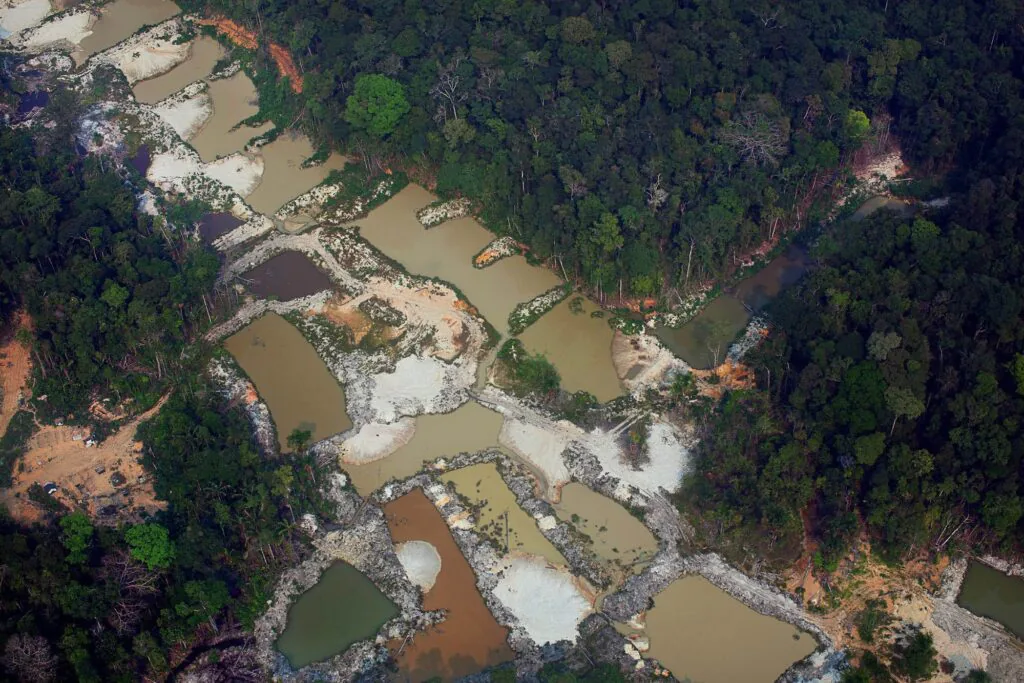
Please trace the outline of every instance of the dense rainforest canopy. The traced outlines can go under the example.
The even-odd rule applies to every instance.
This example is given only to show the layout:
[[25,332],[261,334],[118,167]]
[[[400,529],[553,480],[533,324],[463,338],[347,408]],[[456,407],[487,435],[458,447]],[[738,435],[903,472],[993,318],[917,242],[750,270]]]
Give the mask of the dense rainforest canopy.
[[[77,155],[70,129],[62,127],[33,137],[26,131],[0,128],[0,277],[0,323],[18,306],[23,306],[33,320],[38,378],[34,393],[48,399],[38,407],[51,416],[64,416],[87,405],[95,387],[107,387],[116,399],[135,398],[144,404],[152,403],[165,379],[181,369],[180,353],[204,306],[202,296],[211,289],[219,265],[215,255],[165,228],[164,220],[136,211],[134,191],[110,167],[110,161]],[[57,111],[75,111],[66,91],[54,99]]]
[[[187,9],[226,14],[290,49],[304,74],[303,94],[261,78],[263,113],[286,125],[296,119],[317,138],[385,163],[429,167],[441,192],[458,191],[478,200],[488,225],[528,243],[539,257],[556,257],[591,288],[645,295],[691,287],[734,269],[738,257],[787,228],[807,221],[809,192],[820,191],[870,133],[894,134],[917,169],[932,171],[980,158],[993,139],[1011,128],[1024,129],[1020,87],[1022,7],[1016,2],[871,1],[846,3],[640,0],[561,2],[497,0],[266,0],[184,0]],[[382,106],[373,118],[364,104],[371,89]]]

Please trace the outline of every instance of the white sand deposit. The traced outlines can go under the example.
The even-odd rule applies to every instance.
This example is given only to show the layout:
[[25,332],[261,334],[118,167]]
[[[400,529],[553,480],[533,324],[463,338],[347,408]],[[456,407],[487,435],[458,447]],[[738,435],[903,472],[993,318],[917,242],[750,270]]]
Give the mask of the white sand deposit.
[[385,457],[393,453],[399,448],[407,444],[414,436],[416,427],[414,419],[406,417],[390,424],[372,422],[365,425],[342,443],[341,461],[345,464],[365,464]]
[[442,560],[436,548],[430,542],[415,540],[396,545],[396,554],[410,581],[425,593],[432,588],[441,569]]
[[164,73],[187,59],[190,48],[189,42],[174,43],[179,37],[180,24],[176,19],[134,36],[97,56],[93,61],[111,64],[121,70],[130,84]]
[[568,482],[570,475],[562,457],[563,452],[571,441],[567,431],[552,431],[524,421],[505,418],[499,436],[499,443],[510,449],[524,460],[532,464],[543,473],[546,484],[545,499],[556,500],[560,486]]
[[634,469],[624,460],[622,452],[615,438],[597,429],[589,435],[588,444],[604,470],[609,474],[647,493],[657,493],[659,489],[663,488],[670,492],[678,490],[682,479],[690,467],[690,455],[675,427],[663,422],[654,422],[649,429],[647,441],[649,462],[640,469]]
[[179,184],[181,180],[190,175],[200,173],[202,165],[198,155],[183,147],[176,146],[165,152],[159,153],[152,156],[151,163],[146,175],[149,181],[166,189],[170,189]]
[[194,96],[182,99],[174,97],[165,100],[154,107],[153,111],[177,133],[183,140],[188,140],[198,132],[210,117],[213,111],[210,96],[205,92],[200,92]]
[[27,31],[19,36],[17,41],[11,41],[31,50],[38,50],[47,46],[59,43],[66,43],[76,47],[86,37],[92,33],[91,28],[97,19],[88,10],[84,10],[66,14],[52,21],[47,22]]
[[262,157],[250,157],[239,152],[206,164],[203,171],[207,177],[222,183],[244,197],[252,193],[261,182],[264,170],[264,163]]
[[540,645],[566,640],[572,642],[576,641],[578,624],[593,610],[593,606],[576,584],[568,572],[549,568],[544,560],[537,558],[515,558],[504,571],[494,591],[494,595],[519,621],[534,641]]
[[373,377],[374,388],[372,393],[371,408],[381,422],[391,422],[402,416],[411,416],[432,412],[435,405],[439,404],[442,397],[448,365],[436,359],[419,356],[406,356],[397,362],[393,373],[379,373]]
[[49,0],[24,0],[20,3],[16,0],[1,0],[0,5],[0,37],[6,37],[37,25],[52,12]]

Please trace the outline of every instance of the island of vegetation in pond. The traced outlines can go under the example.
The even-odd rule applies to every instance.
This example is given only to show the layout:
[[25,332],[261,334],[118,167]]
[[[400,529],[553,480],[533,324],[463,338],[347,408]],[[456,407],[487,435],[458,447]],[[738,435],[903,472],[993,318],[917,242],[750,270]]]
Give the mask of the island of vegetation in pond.
[[398,609],[367,577],[347,563],[337,562],[326,569],[315,586],[301,595],[289,611],[287,626],[277,641],[277,647],[288,659],[292,667],[297,669],[312,663],[324,660],[341,653],[354,643],[374,636],[383,625],[398,614]]

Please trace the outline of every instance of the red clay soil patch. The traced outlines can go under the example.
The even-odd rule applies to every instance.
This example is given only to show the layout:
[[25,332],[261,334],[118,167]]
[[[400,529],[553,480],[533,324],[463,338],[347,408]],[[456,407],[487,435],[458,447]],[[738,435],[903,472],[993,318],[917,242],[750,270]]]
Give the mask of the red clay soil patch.
[[23,328],[31,330],[31,321],[27,313],[23,311],[17,314],[7,336],[0,338],[0,437],[4,434],[11,419],[19,408],[19,397],[26,398],[25,390],[31,369],[30,350],[16,339],[17,331]]
[[513,653],[507,643],[508,631],[498,624],[488,609],[476,587],[476,578],[472,569],[461,553],[440,515],[420,489],[414,490],[384,506],[390,533],[396,543],[418,540],[430,542],[442,558],[442,565],[434,586],[424,597],[424,610],[447,610],[446,620],[426,631],[418,633],[408,642],[395,641],[391,645],[404,678],[414,682],[424,681],[433,677],[449,680],[463,677],[512,659]]
[[[217,31],[225,36],[233,43],[244,48],[254,50],[258,47],[257,35],[251,30],[230,19],[223,17],[214,17],[207,19],[197,19],[196,23],[215,27]],[[280,76],[289,78],[291,89],[297,94],[302,92],[303,86],[303,80],[290,53],[283,46],[270,42],[269,49],[270,53],[277,66]]]
[[269,47],[271,55],[275,62],[282,77],[288,77],[290,81],[290,88],[297,94],[301,93],[303,89],[303,80],[290,53],[283,47],[272,42]]

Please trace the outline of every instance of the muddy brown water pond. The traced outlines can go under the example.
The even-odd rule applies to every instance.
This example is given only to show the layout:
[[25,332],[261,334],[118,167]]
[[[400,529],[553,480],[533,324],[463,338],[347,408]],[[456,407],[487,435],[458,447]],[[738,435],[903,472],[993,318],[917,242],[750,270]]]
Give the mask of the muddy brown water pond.
[[255,86],[244,72],[239,72],[230,77],[214,80],[209,83],[208,93],[211,99],[213,113],[201,129],[190,141],[204,162],[209,162],[221,156],[226,156],[243,149],[250,139],[271,130],[274,124],[268,122],[256,127],[242,126],[234,128],[240,122],[258,113],[258,96]]
[[503,480],[494,463],[480,463],[445,474],[440,480],[454,485],[458,493],[467,498],[475,505],[481,505],[481,510],[475,514],[478,528],[483,534],[491,538],[501,550],[505,549],[507,523],[508,552],[518,552],[541,556],[554,565],[568,566],[567,562],[558,550],[541,533],[534,519],[519,507],[514,495]]
[[307,137],[289,130],[269,144],[262,147],[260,151],[264,161],[264,172],[261,182],[246,200],[256,211],[271,216],[287,202],[303,194],[323,181],[332,170],[340,169],[346,164],[346,158],[333,152],[324,163],[307,168],[301,168],[302,162],[312,156],[315,151]]
[[416,432],[410,442],[385,458],[361,465],[342,465],[360,495],[367,496],[392,478],[401,480],[413,475],[421,469],[424,463],[465,452],[476,452],[496,446],[503,419],[499,414],[471,401],[450,413],[438,415],[423,415],[416,418]]
[[246,285],[251,292],[261,298],[273,297],[281,301],[288,301],[313,294],[325,290],[333,290],[333,283],[305,254],[295,251],[284,251],[242,275],[247,281]]
[[277,647],[288,659],[291,666],[297,669],[339,654],[358,641],[373,637],[384,624],[398,614],[398,609],[367,577],[347,563],[337,562],[328,568],[315,586],[301,595],[289,611],[287,625],[277,642]]
[[[770,683],[795,662],[812,653],[818,645],[810,635],[782,621],[757,613],[700,576],[689,576],[678,579],[654,597],[654,607],[647,612],[645,629],[650,641],[649,656],[658,659],[678,680],[696,683]],[[628,633],[628,628],[618,625],[619,630]]]
[[136,98],[141,103],[154,104],[179,91],[189,84],[209,76],[217,62],[226,54],[223,48],[216,40],[202,35],[191,44],[188,58],[183,62],[162,75],[136,83],[132,88]]
[[226,340],[225,346],[252,380],[261,397],[267,404],[274,420],[281,449],[285,448],[288,435],[295,429],[310,430],[314,442],[349,429],[352,423],[346,413],[344,392],[314,349],[297,329],[277,314],[269,312]]
[[229,213],[217,212],[205,214],[200,220],[198,224],[198,228],[201,238],[205,243],[210,244],[223,235],[243,224],[244,221]]
[[416,218],[416,211],[435,200],[436,196],[418,185],[409,185],[366,217],[352,223],[360,227],[362,236],[389,257],[403,264],[411,273],[439,278],[457,286],[486,319],[500,331],[506,331],[508,316],[520,302],[527,301],[559,284],[558,278],[548,270],[531,266],[520,256],[506,258],[485,269],[474,269],[472,260],[495,236],[473,219],[465,218],[447,222],[431,229],[425,229]]
[[908,216],[913,213],[914,207],[907,201],[892,197],[880,196],[875,196],[864,202],[851,217],[850,220],[855,221],[861,220],[881,209],[886,209],[894,212],[901,216]]
[[592,317],[591,313],[601,310],[593,301],[576,295],[571,295],[527,328],[519,337],[527,349],[533,353],[542,353],[556,366],[561,376],[562,387],[569,392],[584,390],[592,394],[602,403],[614,399],[623,392],[611,359],[611,348],[614,332],[608,324],[606,317]]
[[577,482],[571,482],[562,488],[560,501],[554,505],[558,517],[574,526],[591,539],[592,549],[599,558],[628,574],[640,572],[657,552],[658,544],[650,530],[618,503]]
[[460,551],[440,514],[419,488],[383,506],[392,539],[397,543],[419,540],[432,544],[441,558],[441,569],[432,588],[424,595],[423,610],[447,610],[446,619],[438,625],[416,635],[402,648],[402,641],[391,644],[394,651],[403,650],[397,657],[402,679],[417,682],[437,677],[447,681],[463,677],[512,659],[514,655],[507,643],[508,631],[496,622],[478,590],[474,572]]
[[957,602],[962,606],[974,613],[997,621],[1019,637],[1024,638],[1024,578],[1011,576],[980,562],[972,561],[965,576]]
[[81,41],[72,56],[77,65],[81,65],[91,56],[113,46],[132,35],[142,27],[159,24],[178,14],[181,8],[169,0],[116,0],[101,9],[101,15],[92,28],[92,32]]

